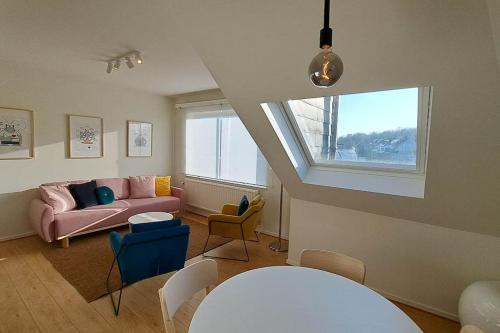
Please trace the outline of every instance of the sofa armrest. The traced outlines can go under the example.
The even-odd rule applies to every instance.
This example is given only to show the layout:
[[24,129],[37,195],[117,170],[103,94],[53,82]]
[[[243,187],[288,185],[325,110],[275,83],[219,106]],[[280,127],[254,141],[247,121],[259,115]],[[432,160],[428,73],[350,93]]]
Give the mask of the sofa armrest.
[[29,213],[29,220],[31,225],[35,231],[39,234],[41,238],[48,242],[51,242],[55,240],[54,231],[54,212],[52,207],[39,199],[35,198],[30,202]]
[[180,199],[180,211],[183,212],[185,207],[185,193],[184,189],[176,187],[171,187],[171,195]]

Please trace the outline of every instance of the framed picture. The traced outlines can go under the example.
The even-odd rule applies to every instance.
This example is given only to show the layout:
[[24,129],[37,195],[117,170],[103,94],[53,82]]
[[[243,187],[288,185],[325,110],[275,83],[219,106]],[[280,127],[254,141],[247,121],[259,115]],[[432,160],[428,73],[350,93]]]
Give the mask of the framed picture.
[[152,144],[153,124],[151,123],[135,121],[131,121],[127,121],[128,132],[127,139],[128,143],[127,154],[128,157],[152,157]]
[[69,137],[69,158],[98,158],[103,157],[103,119],[99,117],[74,115],[68,115]]
[[34,157],[34,134],[33,111],[13,108],[0,108],[0,159],[29,159]]

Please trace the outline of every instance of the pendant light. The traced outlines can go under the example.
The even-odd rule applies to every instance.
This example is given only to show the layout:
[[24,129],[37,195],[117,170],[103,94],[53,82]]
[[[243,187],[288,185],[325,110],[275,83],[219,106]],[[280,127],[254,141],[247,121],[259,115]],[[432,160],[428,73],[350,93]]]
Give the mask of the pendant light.
[[333,86],[340,78],[343,72],[343,63],[340,57],[336,54],[332,52],[332,30],[329,26],[330,4],[330,0],[325,0],[324,5],[324,26],[320,33],[320,46],[321,50],[320,53],[313,58],[309,66],[308,74],[311,81],[317,87],[325,88]]

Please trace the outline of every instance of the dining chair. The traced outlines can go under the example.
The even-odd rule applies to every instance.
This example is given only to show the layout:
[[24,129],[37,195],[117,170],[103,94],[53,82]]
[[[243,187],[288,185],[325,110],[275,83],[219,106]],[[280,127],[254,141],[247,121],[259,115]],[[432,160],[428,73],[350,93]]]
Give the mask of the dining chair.
[[477,327],[473,325],[467,325],[463,327],[462,328],[460,332],[461,333],[484,333],[484,331],[483,331]]
[[326,250],[304,249],[300,255],[300,266],[305,267],[313,268],[337,274],[362,284],[364,284],[366,271],[365,264],[360,260],[338,253]]
[[165,327],[167,333],[175,333],[175,327],[173,318],[178,309],[195,294],[201,290],[204,290],[205,297],[211,287],[217,283],[218,279],[218,273],[217,262],[212,259],[206,259],[199,262],[194,263],[178,271],[171,277],[167,281],[163,287],[159,289],[159,296]]

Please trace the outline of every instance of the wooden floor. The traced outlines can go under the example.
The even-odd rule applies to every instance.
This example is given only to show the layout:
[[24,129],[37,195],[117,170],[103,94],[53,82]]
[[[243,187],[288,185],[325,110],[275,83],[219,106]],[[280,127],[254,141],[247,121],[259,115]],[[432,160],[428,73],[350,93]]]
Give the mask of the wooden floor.
[[[119,317],[115,317],[108,297],[104,297],[88,304],[78,293],[52,266],[40,252],[41,247],[46,246],[38,237],[34,236],[0,243],[0,332],[164,332],[164,329],[158,296],[158,290],[171,274],[167,274],[143,281],[125,288]],[[218,260],[220,273],[220,282],[244,271],[260,267],[285,264],[287,253],[274,253],[268,249],[268,243],[275,241],[273,237],[262,235],[260,243],[249,243],[250,263],[225,260]],[[426,333],[459,333],[459,325],[455,322],[397,303]],[[191,317],[202,298],[197,295],[177,312],[175,320],[178,332],[187,332]],[[241,244],[234,240],[219,251],[237,253]],[[199,261],[201,257],[195,257],[190,262]]]

